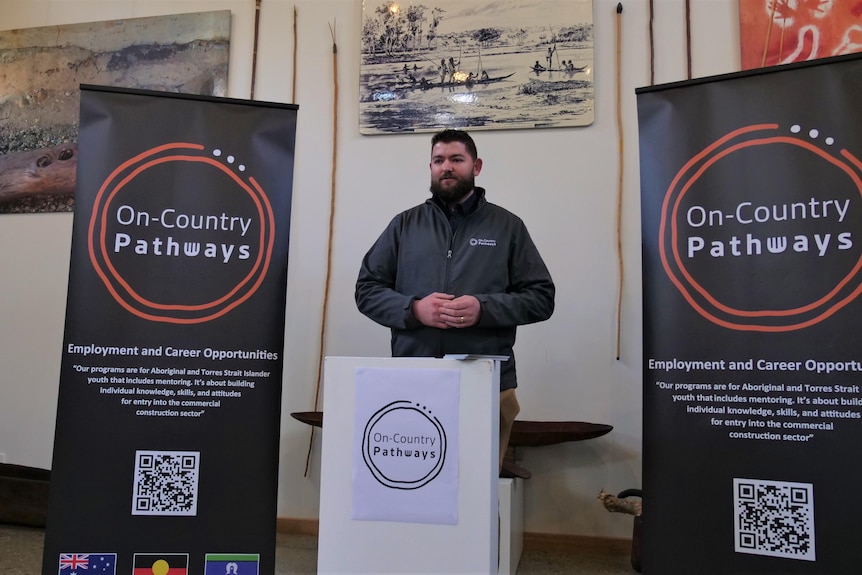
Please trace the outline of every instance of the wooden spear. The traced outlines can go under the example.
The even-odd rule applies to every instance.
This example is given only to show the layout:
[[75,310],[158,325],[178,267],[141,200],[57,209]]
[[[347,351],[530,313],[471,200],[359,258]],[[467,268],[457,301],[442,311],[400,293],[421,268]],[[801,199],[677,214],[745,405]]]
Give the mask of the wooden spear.
[[685,0],[685,19],[686,41],[687,67],[687,78],[692,79],[692,66],[691,43],[691,4],[690,0]]
[[256,68],[259,32],[260,11],[262,0],[255,0],[255,10],[254,29],[253,48],[252,69],[251,82],[250,99],[254,99],[256,76]]
[[294,4],[293,13],[293,61],[292,84],[292,97],[291,102],[296,104],[297,67],[297,55],[298,51],[297,46],[298,35],[297,20],[297,12],[296,7]]
[[650,69],[650,85],[654,85],[655,81],[655,61],[654,38],[654,0],[649,0],[649,47]]
[[618,143],[619,147],[618,154],[618,171],[617,222],[617,247],[619,282],[618,288],[617,311],[616,360],[620,360],[621,320],[621,312],[624,268],[622,250],[622,208],[624,153],[622,112],[621,99],[621,89],[622,21],[623,3],[618,3],[616,10],[616,111],[618,130]]
[[[325,335],[327,320],[328,300],[330,288],[331,265],[332,259],[332,241],[334,224],[338,139],[338,68],[335,26],[333,23],[330,28],[333,44],[332,52],[333,74],[333,137],[331,169],[331,187],[328,243],[324,293],[321,326],[319,342],[319,354],[314,406],[316,412],[319,407],[320,393],[322,378],[325,342]],[[315,429],[312,425],[307,455],[304,477],[307,476],[311,457]]]
[[764,46],[763,48],[761,62],[761,67],[765,67],[768,53],[769,45],[771,38],[772,27],[773,27],[776,8],[777,2],[772,2],[769,18],[769,21],[766,33]]

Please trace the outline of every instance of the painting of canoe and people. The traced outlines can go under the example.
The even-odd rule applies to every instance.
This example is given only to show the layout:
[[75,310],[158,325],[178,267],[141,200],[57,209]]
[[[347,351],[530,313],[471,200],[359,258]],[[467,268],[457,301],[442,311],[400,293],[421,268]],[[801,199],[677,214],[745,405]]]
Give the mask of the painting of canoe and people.
[[594,117],[594,49],[592,0],[431,0],[408,2],[365,0],[363,4],[360,77],[360,132],[367,135],[437,131],[444,128],[497,129],[548,128],[592,125]]

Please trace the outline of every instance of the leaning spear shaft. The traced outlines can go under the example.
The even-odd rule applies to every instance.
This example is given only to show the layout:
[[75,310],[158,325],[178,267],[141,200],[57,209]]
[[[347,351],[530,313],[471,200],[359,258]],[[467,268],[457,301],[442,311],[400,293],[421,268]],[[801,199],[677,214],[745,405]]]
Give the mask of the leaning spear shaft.
[[654,38],[654,0],[649,0],[649,43],[650,65],[650,85],[654,85],[655,81],[655,61]]
[[298,39],[297,16],[296,6],[294,4],[293,13],[293,58],[292,81],[292,97],[291,102],[296,104],[297,69],[297,49]]
[[[334,25],[330,25],[330,31],[332,36],[333,86],[333,136],[331,170],[331,186],[328,245],[327,254],[327,262],[323,302],[319,349],[319,354],[316,389],[315,393],[314,410],[318,411],[322,378],[325,342],[325,335],[327,320],[328,300],[331,280],[332,242],[334,222],[338,139],[338,69],[336,35]],[[307,476],[311,457],[314,435],[314,428],[312,425],[307,455],[304,477]]]
[[619,157],[618,174],[617,221],[617,248],[619,281],[617,307],[616,360],[620,360],[621,320],[621,313],[624,269],[622,251],[622,216],[623,172],[624,163],[623,130],[622,118],[621,93],[622,18],[623,6],[619,2],[616,9],[616,110],[618,130]]
[[692,79],[692,65],[691,42],[691,4],[690,0],[685,0],[685,19],[686,41],[687,67],[687,78]]
[[250,99],[254,99],[256,76],[256,69],[258,45],[259,33],[260,11],[262,0],[255,0],[255,14],[254,27],[253,50],[251,80]]

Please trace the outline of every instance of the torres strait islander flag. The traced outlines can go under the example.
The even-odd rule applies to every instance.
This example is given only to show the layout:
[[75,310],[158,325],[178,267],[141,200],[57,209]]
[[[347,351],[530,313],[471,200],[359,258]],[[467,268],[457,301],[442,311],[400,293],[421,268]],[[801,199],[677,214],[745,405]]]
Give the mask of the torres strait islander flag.
[[232,553],[230,554],[206,554],[205,572],[204,575],[223,575],[227,574],[238,575],[259,575],[259,554],[246,554]]
[[133,575],[188,575],[188,554],[134,554]]
[[78,575],[86,571],[89,574],[103,574],[116,575],[116,554],[110,553],[61,553],[59,560],[59,575]]

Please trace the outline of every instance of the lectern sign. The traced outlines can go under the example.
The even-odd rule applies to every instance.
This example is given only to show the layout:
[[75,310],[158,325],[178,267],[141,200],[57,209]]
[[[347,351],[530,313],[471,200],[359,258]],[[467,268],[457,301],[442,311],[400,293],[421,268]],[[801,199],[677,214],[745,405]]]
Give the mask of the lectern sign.
[[396,400],[386,405],[374,414],[367,424],[362,439],[363,459],[368,469],[381,485],[391,488],[411,490],[420,488],[432,481],[438,476],[446,461],[447,447],[446,430],[436,417],[432,417],[428,411],[407,400]]
[[356,401],[353,497],[353,519],[453,524],[457,523],[457,512],[459,371],[443,369],[389,369],[363,368],[356,371]]

